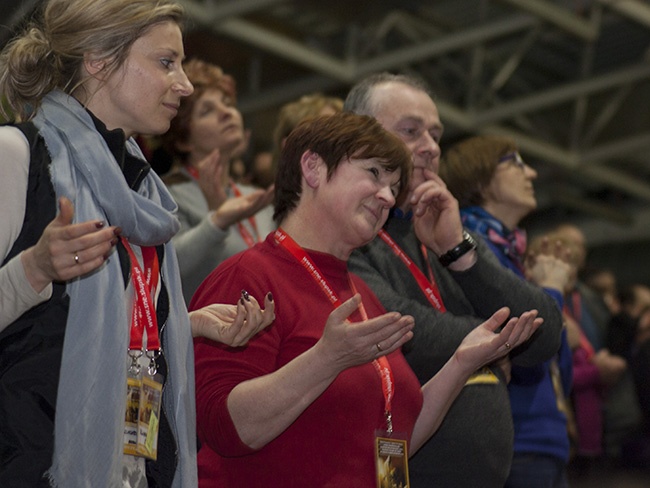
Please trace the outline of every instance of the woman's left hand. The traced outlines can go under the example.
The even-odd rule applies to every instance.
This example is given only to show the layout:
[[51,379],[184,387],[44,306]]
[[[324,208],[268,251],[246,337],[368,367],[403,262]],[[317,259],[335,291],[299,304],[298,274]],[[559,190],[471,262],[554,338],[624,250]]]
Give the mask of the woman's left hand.
[[243,290],[242,296],[236,305],[222,304],[213,304],[189,313],[193,337],[202,337],[234,347],[239,347],[244,345],[257,333],[273,322],[275,315],[274,310],[275,306],[271,293],[266,294],[264,302],[265,308],[261,309],[256,299]]
[[510,312],[506,306],[496,312],[486,321],[474,329],[467,335],[459,346],[454,355],[459,364],[470,373],[504,356],[529,339],[532,335],[543,322],[542,318],[537,317],[538,313],[535,309],[525,312],[519,317],[514,317],[509,320],[500,332],[495,332],[507,318]]

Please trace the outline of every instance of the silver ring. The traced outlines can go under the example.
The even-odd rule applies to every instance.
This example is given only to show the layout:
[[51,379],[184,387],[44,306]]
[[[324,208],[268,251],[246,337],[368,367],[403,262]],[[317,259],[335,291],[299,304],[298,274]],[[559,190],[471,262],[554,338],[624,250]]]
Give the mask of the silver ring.
[[80,264],[79,257],[77,253],[76,254],[75,252],[74,257],[75,264]]
[[378,342],[376,345],[376,347],[379,353],[383,352],[383,350]]
[[508,349],[510,349],[511,346],[509,342],[506,342],[505,344],[505,348]]

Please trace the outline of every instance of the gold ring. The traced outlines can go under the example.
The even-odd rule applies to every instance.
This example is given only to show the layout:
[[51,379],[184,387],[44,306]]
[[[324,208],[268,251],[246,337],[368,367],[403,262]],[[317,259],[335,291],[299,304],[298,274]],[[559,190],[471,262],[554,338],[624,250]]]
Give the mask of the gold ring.
[[75,252],[74,257],[75,264],[80,264],[79,257],[77,253],[76,254]]
[[380,351],[380,354],[383,350],[378,342],[376,345],[376,347],[379,353]]

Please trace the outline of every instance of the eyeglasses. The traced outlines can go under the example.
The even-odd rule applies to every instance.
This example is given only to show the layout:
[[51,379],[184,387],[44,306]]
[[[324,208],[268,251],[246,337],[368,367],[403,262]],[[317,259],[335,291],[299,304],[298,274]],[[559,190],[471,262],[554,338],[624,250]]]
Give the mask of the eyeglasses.
[[526,164],[523,160],[518,152],[513,152],[505,155],[498,160],[498,164],[506,163],[510,163],[523,171],[525,170]]

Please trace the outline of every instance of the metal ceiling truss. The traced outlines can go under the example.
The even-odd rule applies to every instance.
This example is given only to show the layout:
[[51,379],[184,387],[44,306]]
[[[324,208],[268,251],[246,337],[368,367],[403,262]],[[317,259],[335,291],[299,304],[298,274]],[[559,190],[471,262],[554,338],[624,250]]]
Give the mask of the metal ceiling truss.
[[[586,12],[575,13],[561,3],[544,0],[503,0],[493,3],[510,12],[482,23],[447,31],[402,11],[392,11],[377,25],[362,31],[350,22],[348,44],[337,53],[319,47],[313,38],[295,38],[273,31],[245,18],[249,14],[287,3],[279,0],[249,0],[200,2],[187,0],[183,3],[190,17],[197,25],[301,66],[314,74],[272,87],[260,87],[259,93],[244,93],[239,102],[244,113],[279,105],[309,91],[323,91],[352,84],[368,74],[381,71],[408,70],[420,65],[439,72],[468,57],[470,70],[458,65],[454,74],[442,72],[438,77],[464,75],[465,100],[447,100],[443,93],[437,101],[441,116],[446,125],[470,133],[499,133],[515,137],[524,153],[564,170],[574,178],[584,179],[596,185],[603,184],[646,202],[650,202],[650,185],[609,166],[612,159],[635,158],[638,152],[650,150],[650,129],[600,143],[602,133],[615,117],[636,86],[650,78],[650,64],[644,59],[608,72],[594,73],[594,46],[600,35],[605,16],[623,16],[650,28],[650,5],[634,0],[601,0],[585,3]],[[507,85],[524,87],[532,82],[519,77],[521,66],[543,36],[568,37],[573,44],[582,46],[577,77],[540,90],[533,87],[519,95],[501,93]],[[564,140],[548,137],[548,128],[554,123],[545,119],[544,113],[559,107],[572,114]],[[405,39],[401,45],[396,45],[395,37]],[[591,102],[595,95],[601,101],[596,105]],[[516,41],[505,44],[500,41],[512,38]],[[577,206],[568,196],[564,201]],[[391,36],[391,43],[382,41]]]

